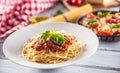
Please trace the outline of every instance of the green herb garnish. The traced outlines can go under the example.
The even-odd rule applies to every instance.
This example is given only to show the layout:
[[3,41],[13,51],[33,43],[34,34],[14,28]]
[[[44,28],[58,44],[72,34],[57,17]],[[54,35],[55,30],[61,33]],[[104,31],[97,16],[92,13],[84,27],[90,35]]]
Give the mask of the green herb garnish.
[[50,38],[51,34],[49,30],[48,30],[44,32],[43,32],[41,36],[41,39],[46,40]]
[[56,33],[51,36],[51,40],[56,44],[61,45],[65,43],[65,41],[64,36],[58,33]]
[[88,24],[93,23],[98,21],[95,19],[89,19],[88,22]]
[[109,15],[111,13],[109,12],[99,12],[97,13],[99,17],[105,17]]
[[120,28],[120,23],[117,24],[113,25],[112,24],[112,28]]
[[54,16],[57,16],[64,13],[62,10],[58,10]]
[[54,42],[56,44],[61,45],[65,43],[65,41],[64,36],[59,33],[56,32],[55,29],[50,30],[52,31],[48,30],[46,30],[46,31],[42,33],[40,38],[43,40],[50,40]]
[[47,31],[43,32],[40,38],[43,40],[49,40],[53,33],[54,34],[55,33],[55,29],[50,30],[52,31],[48,30],[45,30]]

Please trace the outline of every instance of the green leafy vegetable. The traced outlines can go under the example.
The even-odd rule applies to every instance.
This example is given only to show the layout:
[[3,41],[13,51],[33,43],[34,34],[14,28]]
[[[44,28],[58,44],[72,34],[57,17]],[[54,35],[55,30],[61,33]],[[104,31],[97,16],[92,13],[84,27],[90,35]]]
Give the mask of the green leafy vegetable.
[[46,30],[46,31],[42,33],[40,38],[43,40],[50,40],[54,42],[56,44],[61,45],[65,43],[65,41],[64,36],[59,33],[55,32],[55,29],[50,30],[52,31],[48,30]]
[[61,45],[65,43],[65,41],[64,36],[58,33],[56,33],[51,36],[51,40],[56,44]]
[[64,13],[62,10],[58,10],[54,16],[56,16]]
[[89,19],[88,22],[88,24],[93,23],[98,21],[95,19]]
[[105,17],[109,15],[111,13],[109,12],[99,12],[97,13],[99,17]]
[[49,40],[53,33],[55,33],[55,29],[50,30],[52,31],[48,30],[46,30],[46,31],[42,33],[40,38],[43,40]]
[[43,32],[41,36],[41,39],[46,40],[50,38],[51,34],[49,30],[48,30],[44,32]]
[[112,28],[120,28],[120,23],[119,23],[115,25],[112,25]]

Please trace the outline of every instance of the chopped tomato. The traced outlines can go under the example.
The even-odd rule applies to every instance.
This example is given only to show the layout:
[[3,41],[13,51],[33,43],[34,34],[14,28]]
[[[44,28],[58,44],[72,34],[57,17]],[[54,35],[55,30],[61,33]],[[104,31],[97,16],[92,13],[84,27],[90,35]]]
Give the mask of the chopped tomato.
[[102,31],[98,30],[97,33],[97,35],[109,36],[111,35],[110,32],[106,31]]
[[117,31],[113,34],[120,34],[120,31]]
[[112,23],[117,23],[117,20],[115,19],[106,19],[106,22],[111,24]]
[[120,18],[116,18],[117,23],[120,23]]
[[87,16],[87,18],[95,18],[95,15],[92,13],[88,13]]

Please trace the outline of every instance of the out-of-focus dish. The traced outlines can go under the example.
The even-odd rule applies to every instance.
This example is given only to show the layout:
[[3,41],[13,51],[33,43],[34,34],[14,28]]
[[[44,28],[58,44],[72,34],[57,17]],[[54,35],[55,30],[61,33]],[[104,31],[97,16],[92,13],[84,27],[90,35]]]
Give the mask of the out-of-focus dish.
[[23,48],[22,53],[23,57],[24,57],[29,61],[40,63],[49,64],[53,64],[63,62],[71,59],[78,55],[78,53],[82,53],[83,48],[84,44],[83,45],[82,41],[77,41],[73,35],[71,34],[66,33],[63,31],[55,31],[53,28],[50,32],[50,30],[47,30],[41,34],[30,38],[30,40],[25,43]]
[[[5,41],[3,45],[3,51],[6,57],[16,63],[24,66],[36,68],[43,69],[50,69],[57,68],[73,64],[77,62],[80,62],[86,59],[95,53],[96,50],[98,46],[98,39],[97,37],[93,32],[86,28],[82,26],[71,23],[58,23],[53,22],[51,23],[42,23],[38,25],[30,25],[19,30],[11,34]],[[74,35],[75,39],[78,41],[82,40],[86,45],[81,54],[81,50],[78,54],[75,55],[78,55],[73,58],[63,62],[52,64],[35,63],[35,62],[28,61],[24,58],[23,57],[21,54],[21,53],[23,49],[23,46],[26,41],[29,41],[29,38],[32,37],[31,40],[34,39],[36,39],[36,36],[35,38],[32,36],[35,36],[37,34],[42,34],[43,31],[48,30],[52,30],[50,29],[55,28],[57,32],[58,31],[63,30],[67,33],[72,33],[70,34]],[[24,56],[26,54],[23,50]],[[64,43],[64,42],[65,41],[61,42]],[[32,52],[34,51],[32,50],[31,50]],[[44,57],[46,55],[45,53]],[[50,44],[49,46],[51,46]],[[32,54],[34,54],[33,52]]]
[[85,0],[86,2],[96,5],[100,5],[106,7],[116,6],[120,5],[119,2],[119,0]]
[[120,35],[120,12],[108,11],[95,11],[84,15],[78,19],[77,23],[86,27],[90,29],[99,36],[104,36],[109,37],[113,36],[111,37],[119,37]]

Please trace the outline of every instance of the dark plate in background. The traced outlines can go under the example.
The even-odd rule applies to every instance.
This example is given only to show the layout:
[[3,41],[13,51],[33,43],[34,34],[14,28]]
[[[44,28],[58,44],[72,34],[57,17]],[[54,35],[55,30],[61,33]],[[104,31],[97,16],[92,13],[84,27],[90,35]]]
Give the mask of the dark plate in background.
[[[107,41],[120,41],[120,34],[114,34],[110,36],[100,35],[95,34],[99,37],[100,40]],[[96,14],[100,11],[101,12],[109,12],[113,14],[117,12],[117,11],[104,10],[99,10],[91,12],[95,15],[98,15]],[[83,19],[87,16],[87,14],[83,14],[83,15],[79,17],[76,23],[80,25],[83,25],[81,23]],[[120,11],[119,10],[119,12],[120,12]]]

